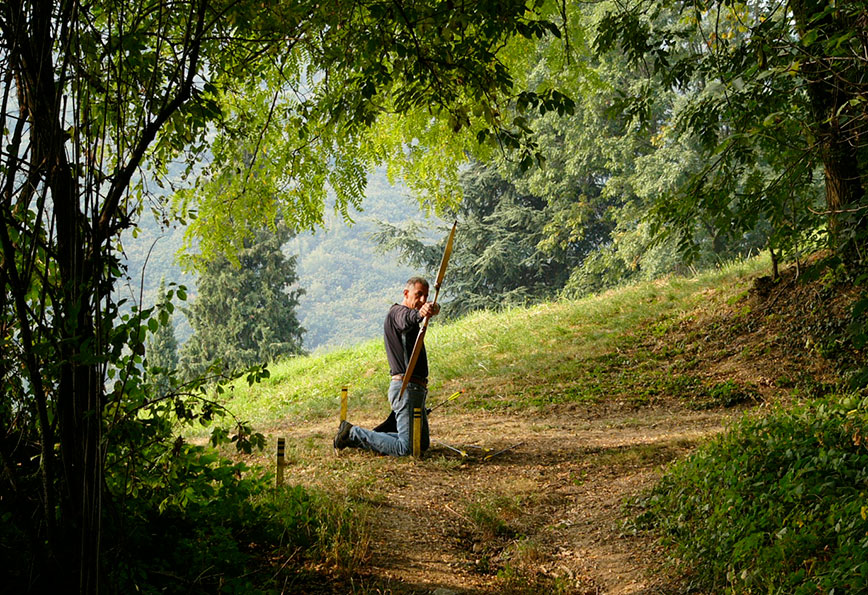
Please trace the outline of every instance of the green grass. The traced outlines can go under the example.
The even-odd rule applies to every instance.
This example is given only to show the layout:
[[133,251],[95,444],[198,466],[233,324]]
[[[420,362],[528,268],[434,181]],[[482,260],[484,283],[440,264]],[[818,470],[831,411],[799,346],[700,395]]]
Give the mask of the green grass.
[[[676,277],[663,281],[639,283],[575,301],[559,301],[530,307],[478,312],[454,322],[433,321],[426,337],[432,374],[429,399],[433,404],[462,387],[466,394],[449,407],[523,410],[567,402],[590,403],[609,398],[633,399],[638,406],[671,389],[669,377],[654,363],[673,356],[676,352],[642,353],[642,341],[661,337],[682,314],[711,299],[723,302],[745,291],[744,277],[761,272],[768,266],[764,259],[751,259],[688,278]],[[265,429],[282,423],[288,418],[309,420],[333,416],[338,411],[341,386],[348,385],[352,411],[382,411],[388,383],[388,368],[381,340],[372,340],[356,346],[326,353],[289,359],[269,366],[270,378],[250,388],[240,380],[231,392],[227,405],[239,417]]]
[[623,448],[607,449],[595,454],[594,458],[589,458],[591,464],[598,467],[609,468],[636,466],[644,466],[650,464],[663,464],[674,460],[686,450],[695,446],[693,441],[686,439],[679,439],[672,442],[667,442],[647,444],[638,444]]
[[512,538],[518,534],[518,530],[514,525],[514,521],[522,516],[523,504],[522,498],[518,496],[506,495],[499,493],[486,494],[466,504],[466,517],[471,521],[473,531],[481,540],[488,541],[498,538]]

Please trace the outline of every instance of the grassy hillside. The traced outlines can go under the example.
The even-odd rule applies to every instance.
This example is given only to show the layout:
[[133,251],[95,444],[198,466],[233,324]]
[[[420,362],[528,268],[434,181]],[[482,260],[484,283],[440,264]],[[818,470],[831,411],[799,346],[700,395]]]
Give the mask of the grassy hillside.
[[[508,310],[480,312],[450,324],[435,320],[427,336],[432,372],[429,403],[434,405],[459,389],[464,397],[438,410],[432,428],[437,440],[472,441],[523,444],[500,469],[463,463],[448,446],[438,446],[418,465],[357,452],[336,460],[329,444],[338,418],[340,386],[350,386],[350,420],[366,423],[385,415],[388,374],[381,340],[275,364],[266,382],[233,391],[229,408],[268,435],[287,435],[295,481],[330,495],[333,505],[369,520],[347,522],[355,541],[331,543],[337,576],[358,580],[378,548],[389,551],[415,521],[412,513],[395,522],[393,503],[422,511],[429,525],[439,511],[444,543],[418,542],[419,555],[433,565],[440,556],[458,556],[449,579],[419,579],[426,589],[436,584],[504,592],[618,592],[617,573],[648,573],[618,561],[649,557],[651,539],[666,537],[666,550],[683,564],[676,582],[654,583],[659,592],[689,586],[701,592],[741,591],[810,592],[867,585],[868,565],[846,562],[868,550],[864,468],[868,468],[868,404],[845,384],[848,371],[864,362],[864,355],[848,345],[845,332],[854,291],[826,270],[769,283],[767,262],[757,258],[691,277],[636,284],[583,299]],[[635,505],[620,520],[633,536],[628,557],[607,547],[613,499],[630,499]],[[581,557],[562,553],[571,542],[616,561],[608,579],[586,569]],[[366,575],[364,592],[401,591],[394,569],[383,578]],[[599,519],[581,532],[573,531],[575,510]],[[401,525],[398,537],[382,530],[383,518]],[[571,569],[566,576],[538,571],[547,566]],[[575,490],[585,487],[586,499],[577,509]],[[406,485],[414,485],[415,500],[407,500]]]
[[[516,410],[566,403],[590,403],[623,399],[639,405],[668,390],[694,388],[695,382],[682,379],[683,387],[672,386],[670,375],[658,367],[624,359],[621,351],[635,346],[649,336],[660,337],[686,313],[699,307],[712,308],[741,296],[750,280],[768,266],[763,260],[753,260],[692,277],[640,283],[576,301],[563,301],[526,308],[479,312],[453,323],[432,322],[426,338],[432,375],[428,398],[433,403],[461,388],[465,391],[460,407]],[[388,384],[388,368],[380,338],[353,347],[289,360],[271,366],[271,378],[251,388],[239,385],[229,406],[238,415],[265,429],[287,418],[316,419],[337,414],[341,386],[349,385],[352,409],[366,411],[388,411],[384,397]],[[657,360],[676,355],[674,345],[651,359]],[[492,308],[496,307],[496,296],[492,296]]]

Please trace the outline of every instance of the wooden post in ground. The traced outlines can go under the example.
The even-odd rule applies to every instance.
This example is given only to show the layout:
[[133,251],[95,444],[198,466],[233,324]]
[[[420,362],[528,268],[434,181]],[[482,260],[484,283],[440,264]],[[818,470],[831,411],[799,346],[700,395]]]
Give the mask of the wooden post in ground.
[[421,455],[421,444],[422,422],[422,407],[414,407],[413,410],[412,439],[412,453],[415,458],[419,458]]
[[282,487],[284,480],[285,454],[285,439],[281,437],[277,439],[277,473],[276,480],[277,488]]
[[341,390],[341,400],[340,417],[340,421],[346,421],[347,417],[348,403],[348,387],[344,386]]

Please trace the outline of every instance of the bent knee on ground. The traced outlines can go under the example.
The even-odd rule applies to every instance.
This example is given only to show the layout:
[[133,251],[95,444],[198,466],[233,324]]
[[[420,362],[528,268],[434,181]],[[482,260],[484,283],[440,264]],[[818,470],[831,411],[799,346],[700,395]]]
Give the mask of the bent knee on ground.
[[409,456],[412,452],[412,447],[410,442],[399,441],[396,447],[396,456]]

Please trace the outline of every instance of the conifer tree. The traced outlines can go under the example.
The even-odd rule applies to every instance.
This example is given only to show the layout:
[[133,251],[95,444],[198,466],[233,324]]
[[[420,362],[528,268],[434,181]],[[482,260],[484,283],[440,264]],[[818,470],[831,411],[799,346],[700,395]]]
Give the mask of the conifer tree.
[[219,361],[225,370],[234,370],[275,360],[281,356],[302,353],[303,330],[296,316],[296,307],[303,290],[297,287],[296,257],[287,257],[280,249],[291,236],[285,225],[280,224],[274,229],[261,229],[255,233],[252,240],[246,240],[235,262],[222,255],[205,264],[198,282],[198,296],[188,314],[194,333],[182,350],[181,367],[186,376],[201,374],[211,365]]
[[[445,312],[450,316],[457,316],[470,311],[489,307],[525,304],[554,297],[568,279],[571,271],[605,234],[607,230],[594,228],[587,233],[587,239],[545,249],[540,246],[548,236],[547,227],[554,217],[552,207],[545,198],[520,191],[493,167],[478,163],[462,174],[461,182],[464,198],[455,215],[459,222],[453,253],[450,261],[449,282],[446,292],[452,301]],[[426,244],[422,239],[424,232],[418,225],[412,224],[404,228],[381,223],[379,232],[373,236],[383,250],[398,249],[406,262],[429,272],[436,272],[443,250],[443,244]],[[445,239],[446,233],[437,234]]]
[[146,352],[149,366],[152,371],[154,385],[159,397],[165,396],[170,390],[170,376],[177,370],[179,361],[178,350],[178,344],[176,339],[172,320],[173,306],[168,297],[165,285],[165,278],[161,278],[156,307],[159,314],[159,325],[153,335],[148,339]]

